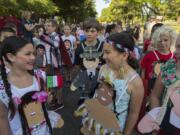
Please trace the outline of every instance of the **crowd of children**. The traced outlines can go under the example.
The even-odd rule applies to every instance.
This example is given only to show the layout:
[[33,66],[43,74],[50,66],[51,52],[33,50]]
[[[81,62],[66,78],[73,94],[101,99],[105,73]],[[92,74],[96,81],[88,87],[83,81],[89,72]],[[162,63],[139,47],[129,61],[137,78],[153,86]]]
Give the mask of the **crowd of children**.
[[[30,16],[28,11],[23,22],[25,34],[20,36],[17,35],[17,29],[11,25],[7,25],[2,28],[0,32],[0,59],[0,72],[1,76],[0,83],[0,134],[7,135],[48,135],[53,134],[53,127],[61,128],[63,124],[63,120],[59,114],[54,111],[64,108],[63,99],[63,88],[66,84],[71,91],[79,90],[81,94],[79,98],[79,108],[75,111],[74,115],[82,117],[81,133],[85,135],[93,134],[100,135],[128,135],[141,134],[180,135],[180,111],[178,106],[180,82],[179,83],[180,73],[180,36],[171,28],[161,23],[155,24],[152,29],[150,38],[144,41],[144,50],[140,49],[138,45],[140,30],[139,26],[123,29],[116,24],[112,24],[105,27],[93,18],[89,18],[84,21],[81,27],[74,27],[73,25],[65,24],[62,29],[61,33],[57,31],[58,27],[57,21],[50,19],[43,24],[39,24],[31,25]],[[175,53],[170,49],[175,45]]]

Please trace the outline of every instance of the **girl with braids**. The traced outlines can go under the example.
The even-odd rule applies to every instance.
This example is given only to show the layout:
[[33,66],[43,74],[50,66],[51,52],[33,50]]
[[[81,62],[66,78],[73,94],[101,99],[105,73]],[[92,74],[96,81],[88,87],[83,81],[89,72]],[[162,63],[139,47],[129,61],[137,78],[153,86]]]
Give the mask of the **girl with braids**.
[[[98,90],[102,91],[106,91],[107,87],[104,86],[96,90],[95,94],[94,99],[90,99],[85,101],[85,105],[87,109],[87,111],[83,119],[83,126],[81,130],[85,135],[88,131],[90,132],[94,131],[96,135],[104,135],[108,134],[112,135],[116,134],[121,135],[121,134],[126,135],[131,135],[137,121],[141,106],[144,92],[143,87],[142,81],[138,75],[135,70],[138,66],[137,62],[133,56],[132,52],[134,48],[134,41],[130,35],[126,32],[120,32],[122,33],[111,34],[106,40],[103,47],[103,57],[107,64],[101,67],[99,74],[99,81],[104,80],[113,86],[113,92],[108,91],[106,95],[96,95],[99,93]],[[112,96],[112,103],[106,106],[102,107],[102,100],[104,101],[109,100],[107,95]]]
[[[33,67],[35,58],[33,45],[29,42],[20,37],[16,37],[12,36],[4,40],[2,45],[1,52],[1,69],[0,92],[0,134],[7,135],[52,135],[53,133],[51,128],[58,124],[61,124],[59,120],[62,120],[59,115],[54,112],[47,112],[45,107],[45,103],[47,99],[47,95],[48,95],[45,91],[45,74],[40,70],[33,71]],[[4,63],[5,59],[11,66],[11,70],[7,75],[6,69]]]

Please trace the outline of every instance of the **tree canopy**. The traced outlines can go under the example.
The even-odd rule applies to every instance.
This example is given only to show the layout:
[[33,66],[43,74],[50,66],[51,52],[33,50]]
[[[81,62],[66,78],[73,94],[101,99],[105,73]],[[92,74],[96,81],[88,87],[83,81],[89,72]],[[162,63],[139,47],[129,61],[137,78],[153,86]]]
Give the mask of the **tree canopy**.
[[91,17],[95,17],[97,13],[95,9],[95,1],[93,0],[53,0],[54,3],[59,7],[60,11],[58,14],[59,15],[66,21],[64,22],[80,22],[84,20],[86,18]]
[[49,15],[59,11],[58,7],[50,0],[0,0],[0,15],[20,15],[21,11],[23,10],[27,10],[32,11],[40,15],[45,14],[49,14]]
[[51,16],[55,15],[59,16],[63,19],[68,22],[79,22],[84,20],[85,18],[90,17],[95,17],[97,13],[96,14],[95,5],[95,1],[93,0],[0,0],[0,16],[6,16],[11,14],[12,15],[20,16],[21,11],[26,10],[32,11],[33,12],[40,16]]
[[[100,21],[105,22],[112,22],[122,20],[126,23],[127,23],[130,21],[141,19],[142,21],[148,18],[149,16],[154,15],[160,15],[164,17],[165,18],[172,19],[176,19],[179,15],[180,17],[180,10],[179,6],[180,4],[180,0],[111,0],[110,5],[109,7],[104,9],[99,19]],[[109,2],[108,0],[104,0],[105,2]]]
[[[97,13],[95,9],[95,0],[0,0],[0,16],[6,16],[11,14],[12,15],[20,16],[21,11],[26,10],[27,10],[31,11],[35,13],[39,16],[51,16],[56,15],[58,16],[66,22],[73,23],[78,23],[89,17],[94,17],[98,14]],[[164,18],[173,19],[180,18],[180,10],[179,6],[180,4],[180,0],[103,0],[106,2],[110,2],[110,4],[108,8],[104,8],[100,17],[99,18],[100,21],[105,22],[115,22],[120,20],[126,22],[124,23],[134,22],[137,20],[142,21],[146,20],[149,16],[154,15],[160,15],[164,17]]]

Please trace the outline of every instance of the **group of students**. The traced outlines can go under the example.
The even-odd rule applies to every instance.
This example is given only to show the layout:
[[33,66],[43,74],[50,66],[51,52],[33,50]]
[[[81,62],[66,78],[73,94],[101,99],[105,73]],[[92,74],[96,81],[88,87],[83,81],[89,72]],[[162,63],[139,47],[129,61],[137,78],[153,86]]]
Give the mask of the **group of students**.
[[[14,135],[38,134],[43,135],[53,134],[53,128],[62,126],[63,121],[60,115],[50,110],[56,110],[62,102],[62,91],[57,88],[47,88],[47,79],[46,74],[49,75],[69,74],[72,70],[77,69],[76,71],[83,72],[87,67],[94,68],[98,71],[97,83],[97,87],[92,89],[89,98],[83,101],[82,127],[81,131],[84,135],[91,133],[98,135],[114,134],[121,134],[125,135],[138,134],[137,130],[142,133],[147,133],[158,134],[160,127],[164,133],[159,134],[165,134],[178,135],[180,130],[179,119],[179,109],[171,97],[168,91],[177,92],[175,100],[179,100],[179,87],[180,70],[179,66],[180,62],[180,36],[176,39],[176,33],[170,28],[164,25],[155,30],[151,37],[151,46],[153,49],[146,54],[139,62],[134,52],[136,38],[134,34],[128,31],[124,31],[110,34],[101,42],[98,38],[98,33],[100,30],[100,23],[96,20],[91,18],[84,21],[83,25],[83,29],[86,39],[77,44],[75,37],[70,34],[70,26],[64,25],[64,35],[62,36],[56,33],[57,23],[55,20],[48,20],[44,26],[36,25],[32,30],[34,37],[32,39],[33,43],[21,37],[15,36],[14,30],[7,28],[1,31],[2,40],[1,47],[1,70],[0,93],[0,134],[7,135],[13,134]],[[152,118],[147,122],[145,112],[147,111],[146,104],[150,102],[149,109],[162,106],[169,109],[159,109],[162,113],[161,118],[158,122]],[[173,110],[175,119],[172,121],[169,113]],[[171,52],[170,48],[175,44],[175,53]],[[99,60],[97,66],[93,67],[97,57]],[[107,117],[102,117],[102,113],[107,114]],[[81,80],[81,84],[86,80]],[[140,120],[144,115],[144,119]],[[171,129],[167,131],[167,127]],[[152,123],[147,123],[151,120]],[[138,130],[136,129],[137,124]]]

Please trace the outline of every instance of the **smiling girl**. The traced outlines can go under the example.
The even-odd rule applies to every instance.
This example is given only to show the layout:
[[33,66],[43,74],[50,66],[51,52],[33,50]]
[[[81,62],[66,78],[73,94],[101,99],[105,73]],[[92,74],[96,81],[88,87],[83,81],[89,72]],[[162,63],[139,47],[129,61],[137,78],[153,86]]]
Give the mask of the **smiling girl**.
[[[34,53],[34,49],[32,43],[29,42],[22,38],[12,36],[4,40],[2,45],[1,52],[1,69],[0,92],[0,134],[7,135],[46,135],[53,134],[52,129],[52,123],[50,123],[50,120],[53,116],[54,118],[55,125],[60,117],[57,114],[53,113],[50,119],[46,110],[45,103],[47,98],[47,94],[45,91],[45,74],[41,70],[33,71],[34,62],[35,58]],[[11,69],[7,75],[4,63],[4,59],[11,65]]]

